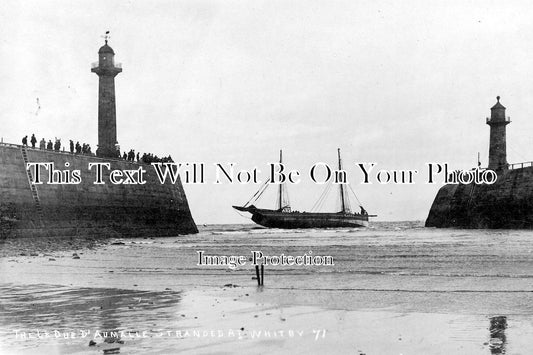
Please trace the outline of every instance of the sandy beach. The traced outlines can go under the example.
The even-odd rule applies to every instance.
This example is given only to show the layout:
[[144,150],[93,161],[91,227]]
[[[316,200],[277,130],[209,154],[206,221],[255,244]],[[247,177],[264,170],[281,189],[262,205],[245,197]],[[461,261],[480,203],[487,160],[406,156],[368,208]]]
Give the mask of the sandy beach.
[[[405,225],[401,227],[352,231],[277,232],[246,228],[205,227],[199,235],[173,238],[126,239],[78,241],[68,247],[71,240],[53,240],[59,251],[32,249],[28,240],[4,244],[0,264],[2,354],[182,353],[208,354],[245,353],[430,354],[527,354],[533,352],[533,321],[532,254],[527,232],[439,231]],[[248,254],[254,247],[271,254],[312,250],[317,254],[332,254],[336,263],[335,267],[266,267],[264,286],[258,287],[251,264],[232,270],[226,266],[209,267],[197,265],[197,249],[216,254]]]

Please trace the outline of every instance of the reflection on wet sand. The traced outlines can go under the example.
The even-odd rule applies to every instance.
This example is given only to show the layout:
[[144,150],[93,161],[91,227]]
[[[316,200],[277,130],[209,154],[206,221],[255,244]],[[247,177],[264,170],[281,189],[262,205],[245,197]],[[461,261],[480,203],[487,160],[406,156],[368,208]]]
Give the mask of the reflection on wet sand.
[[92,345],[107,354],[118,354],[124,341],[120,333],[139,334],[138,330],[166,328],[176,320],[175,312],[181,297],[179,292],[169,291],[156,292],[105,288],[73,288],[62,286],[40,285],[17,286],[4,284],[0,289],[0,331],[0,343],[14,345],[18,348],[35,346],[36,342],[51,342],[68,339],[72,342],[86,346]]
[[101,313],[102,319],[101,333],[104,337],[104,341],[105,345],[110,344],[109,347],[103,349],[104,354],[116,354],[120,353],[120,344],[124,344],[124,342],[121,338],[120,334],[121,326],[119,319],[119,315],[116,312],[114,306],[109,302],[113,302],[115,300],[106,299],[107,306],[106,311]]
[[506,316],[496,316],[490,318],[490,329],[489,327],[490,335],[489,347],[492,354],[505,354],[506,343],[506,339],[505,330],[507,327],[507,320]]

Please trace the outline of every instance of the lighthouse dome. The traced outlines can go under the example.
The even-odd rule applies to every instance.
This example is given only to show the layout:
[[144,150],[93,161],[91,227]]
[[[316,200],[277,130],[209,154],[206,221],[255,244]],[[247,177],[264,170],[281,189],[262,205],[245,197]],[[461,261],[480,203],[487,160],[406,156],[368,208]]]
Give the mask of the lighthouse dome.
[[106,44],[100,48],[98,52],[99,54],[106,53],[110,53],[114,55],[115,54],[113,50],[107,43],[107,41],[106,40]]
[[497,103],[490,109],[493,110],[497,109],[501,109],[505,110],[506,109],[500,102],[500,96],[497,96]]

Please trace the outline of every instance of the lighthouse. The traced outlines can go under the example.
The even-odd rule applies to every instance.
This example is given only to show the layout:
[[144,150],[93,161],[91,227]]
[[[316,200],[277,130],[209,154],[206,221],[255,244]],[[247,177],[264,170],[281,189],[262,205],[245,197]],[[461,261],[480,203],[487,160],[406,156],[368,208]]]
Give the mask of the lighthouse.
[[108,44],[108,38],[106,35],[105,43],[98,51],[99,58],[98,62],[93,63],[91,71],[97,74],[99,78],[98,115],[98,147],[96,151],[97,156],[102,157],[119,157],[119,153],[117,147],[116,110],[115,97],[115,84],[114,79],[116,75],[122,72],[121,64],[114,64],[114,51]]
[[489,160],[488,169],[498,171],[507,170],[508,166],[506,156],[506,125],[510,123],[510,118],[505,116],[505,112],[506,108],[500,103],[500,96],[497,96],[497,102],[491,109],[491,117],[486,119],[486,122],[490,127]]

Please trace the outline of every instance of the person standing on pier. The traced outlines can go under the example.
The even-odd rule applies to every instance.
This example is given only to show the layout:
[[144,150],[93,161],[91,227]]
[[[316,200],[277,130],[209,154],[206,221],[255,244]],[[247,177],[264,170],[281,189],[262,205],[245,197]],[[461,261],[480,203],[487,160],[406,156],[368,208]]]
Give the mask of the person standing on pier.
[[35,134],[34,135],[33,133],[30,141],[32,145],[32,149],[33,147],[34,149],[37,142],[37,138],[36,140]]
[[60,139],[58,139],[56,138],[54,146],[54,150],[56,151],[60,151],[61,145]]

